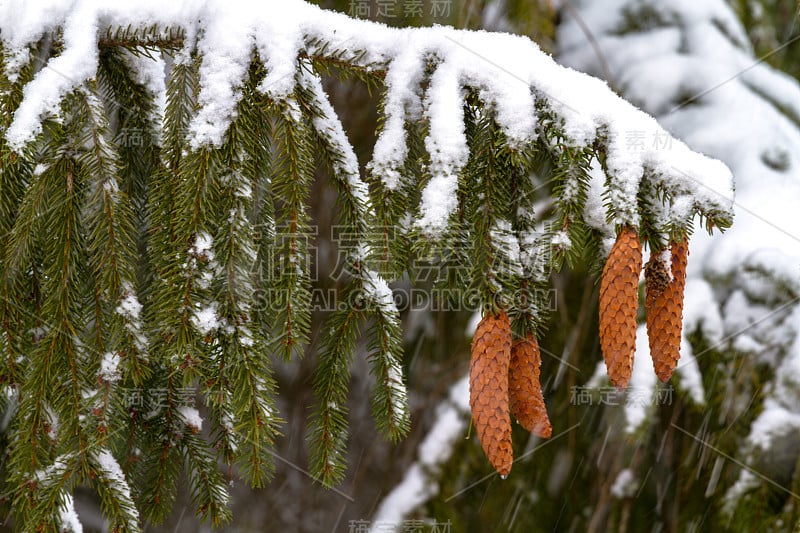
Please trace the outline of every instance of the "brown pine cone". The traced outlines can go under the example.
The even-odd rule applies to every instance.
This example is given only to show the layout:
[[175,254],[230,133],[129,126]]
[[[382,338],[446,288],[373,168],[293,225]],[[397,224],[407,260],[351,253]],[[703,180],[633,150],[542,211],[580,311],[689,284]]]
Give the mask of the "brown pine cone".
[[662,382],[668,382],[680,357],[680,346],[682,334],[682,315],[688,253],[688,242],[685,237],[681,242],[671,242],[671,281],[664,252],[652,253],[645,270],[646,284],[646,295],[645,302],[647,329],[650,349],[656,374]]
[[505,312],[500,312],[497,316],[487,315],[480,322],[473,337],[470,370],[470,406],[477,434],[487,458],[501,476],[507,476],[512,468],[513,456],[508,398],[508,375],[511,352],[512,334],[509,318]]
[[541,357],[537,340],[532,334],[526,338],[514,341],[511,350],[511,359],[508,377],[509,385],[509,400],[511,412],[520,424],[527,430],[543,438],[549,438],[552,433],[552,429],[547,412],[540,383],[540,371]]
[[599,302],[599,334],[601,347],[610,380],[618,389],[627,387],[632,371],[637,325],[636,319],[638,304],[638,281],[642,266],[642,249],[636,230],[631,227],[625,227],[618,236],[604,267],[601,283]]

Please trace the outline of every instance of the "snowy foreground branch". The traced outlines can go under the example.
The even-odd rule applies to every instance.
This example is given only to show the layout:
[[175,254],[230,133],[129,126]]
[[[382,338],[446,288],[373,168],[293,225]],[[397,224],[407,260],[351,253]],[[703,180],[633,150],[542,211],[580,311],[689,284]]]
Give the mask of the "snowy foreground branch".
[[[539,121],[553,116],[560,124],[567,145],[584,146],[597,142],[604,152],[613,192],[609,199],[617,215],[614,222],[637,224],[635,197],[643,174],[651,174],[672,194],[689,198],[675,215],[677,219],[688,217],[693,208],[712,218],[729,216],[732,185],[731,175],[722,164],[691,151],[678,140],[666,151],[651,146],[641,151],[630,151],[629,136],[634,132],[669,138],[656,121],[612,93],[603,82],[560,66],[525,37],[504,34],[460,31],[442,27],[397,29],[328,12],[298,0],[258,3],[209,0],[175,4],[147,0],[101,7],[90,1],[65,2],[53,5],[10,1],[0,13],[4,45],[12,60],[6,63],[6,75],[13,81],[27,58],[26,49],[54,28],[62,28],[64,48],[25,88],[25,95],[5,136],[11,148],[21,149],[40,132],[43,117],[57,115],[62,97],[98,73],[98,39],[121,28],[144,31],[152,27],[182,29],[186,51],[196,49],[202,59],[200,70],[199,110],[190,123],[189,143],[195,149],[206,145],[220,146],[242,96],[241,87],[255,49],[267,70],[257,89],[275,100],[286,100],[295,90],[297,62],[302,53],[344,61],[371,71],[386,70],[385,125],[377,141],[371,168],[390,190],[397,187],[407,151],[403,122],[425,116],[430,122],[430,132],[424,143],[431,157],[432,178],[424,193],[419,224],[441,231],[455,206],[456,176],[466,164],[469,153],[463,125],[462,102],[466,88],[475,89],[484,102],[495,109],[497,122],[513,147],[535,140]],[[420,85],[430,67],[434,68],[424,95]]]
[[[410,423],[402,364],[402,330],[390,283],[411,272],[412,256],[441,257],[467,267],[447,282],[479,292],[471,308],[508,309],[517,335],[534,335],[547,314],[535,291],[550,284],[546,269],[586,251],[598,262],[618,227],[639,231],[643,242],[658,251],[670,236],[689,234],[697,215],[709,231],[732,223],[732,176],[724,164],[694,152],[594,78],[560,66],[525,37],[442,28],[396,29],[328,12],[298,0],[258,2],[215,0],[176,3],[150,0],[107,3],[7,1],[0,6],[2,44],[0,174],[0,325],[2,405],[12,412],[7,486],[14,487],[14,517],[24,530],[72,519],[70,493],[79,482],[96,488],[114,530],[125,531],[165,519],[173,505],[183,467],[191,481],[191,497],[199,515],[218,526],[231,518],[223,462],[256,487],[268,482],[274,468],[271,448],[280,431],[271,358],[303,355],[312,339],[312,220],[309,209],[317,162],[325,163],[338,196],[335,221],[347,229],[337,247],[347,255],[346,282],[321,329],[314,379],[315,402],[308,430],[311,470],[328,486],[345,477],[350,364],[364,335],[374,384],[371,407],[379,431],[394,441],[405,436]],[[330,73],[383,87],[378,139],[365,177],[320,77]],[[533,218],[538,193],[531,175],[549,172],[555,207],[546,218]],[[632,133],[662,140],[653,146],[630,149]],[[511,301],[521,293],[527,307]]]

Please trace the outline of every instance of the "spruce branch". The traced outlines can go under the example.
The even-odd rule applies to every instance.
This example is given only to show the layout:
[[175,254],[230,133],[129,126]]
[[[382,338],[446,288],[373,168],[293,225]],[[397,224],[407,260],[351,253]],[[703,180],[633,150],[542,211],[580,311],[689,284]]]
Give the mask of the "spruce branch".
[[184,434],[181,443],[186,460],[191,492],[191,499],[202,520],[210,522],[213,527],[219,527],[231,521],[232,516],[228,505],[229,495],[226,484],[212,454],[208,452],[206,443],[196,435]]
[[303,119],[303,113],[297,100],[292,97],[281,105],[274,134],[279,143],[278,153],[274,163],[275,173],[272,183],[272,190],[276,205],[275,214],[276,232],[274,250],[274,278],[272,307],[278,310],[273,341],[278,345],[285,359],[289,360],[295,355],[302,355],[309,338],[310,318],[310,269],[309,242],[314,237],[306,207],[314,169],[313,147],[308,126]]
[[141,531],[139,524],[140,516],[131,494],[131,488],[122,471],[119,464],[114,456],[108,449],[98,448],[89,455],[90,475],[101,499],[104,514],[111,519],[111,531],[133,533]]
[[[325,486],[332,486],[340,482],[344,478],[346,464],[347,420],[347,394],[350,376],[350,366],[356,346],[359,332],[360,312],[354,305],[331,313],[323,331],[319,358],[314,377],[315,405],[309,421],[309,436],[311,448],[309,461],[312,471],[319,476],[319,481]],[[352,284],[346,296],[348,300],[357,296],[355,288]]]

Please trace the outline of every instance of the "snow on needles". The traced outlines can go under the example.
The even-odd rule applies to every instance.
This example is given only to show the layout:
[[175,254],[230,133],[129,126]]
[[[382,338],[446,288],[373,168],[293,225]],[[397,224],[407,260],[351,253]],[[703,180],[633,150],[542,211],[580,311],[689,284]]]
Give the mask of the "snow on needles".
[[83,533],[83,527],[80,521],[74,506],[74,501],[71,494],[67,494],[59,509],[59,515],[60,533]]
[[103,482],[109,490],[114,492],[122,503],[125,509],[130,511],[127,514],[130,522],[126,524],[131,531],[138,531],[138,513],[132,499],[130,487],[119,464],[112,454],[106,449],[101,449],[92,453],[93,464],[94,463]]
[[[641,177],[651,175],[675,195],[695,198],[685,206],[717,214],[731,212],[732,176],[723,164],[692,151],[680,141],[673,139],[650,117],[615,95],[602,81],[561,66],[529,39],[509,34],[459,30],[439,26],[431,28],[394,28],[328,11],[299,0],[274,0],[255,3],[244,0],[198,0],[175,3],[152,0],[120,1],[112,4],[98,0],[47,1],[33,7],[22,0],[11,0],[0,4],[0,27],[7,56],[6,74],[14,80],[30,45],[57,26],[63,28],[64,49],[24,87],[24,97],[5,136],[11,147],[19,150],[36,137],[46,116],[58,116],[61,99],[97,73],[98,41],[107,31],[119,28],[184,28],[187,50],[194,46],[201,56],[199,110],[191,122],[189,141],[193,149],[220,145],[235,113],[254,49],[263,60],[267,72],[258,89],[277,100],[288,100],[295,88],[298,57],[326,53],[331,50],[345,50],[348,60],[368,70],[384,70],[386,86],[385,127],[379,136],[369,168],[379,174],[388,190],[399,185],[407,153],[404,123],[424,115],[431,126],[425,145],[430,155],[431,178],[423,193],[417,226],[432,235],[442,232],[456,206],[457,176],[468,160],[462,103],[466,88],[472,88],[495,112],[498,123],[512,145],[521,146],[537,138],[537,100],[560,121],[568,143],[588,146],[598,139],[606,144],[606,167],[613,181],[609,196],[620,223],[638,224],[636,195]],[[670,141],[669,151],[647,146],[641,150],[630,150],[629,133],[638,130]],[[423,93],[420,82],[432,66],[428,89]],[[342,138],[335,126],[332,135]],[[345,163],[350,172],[352,160]]]

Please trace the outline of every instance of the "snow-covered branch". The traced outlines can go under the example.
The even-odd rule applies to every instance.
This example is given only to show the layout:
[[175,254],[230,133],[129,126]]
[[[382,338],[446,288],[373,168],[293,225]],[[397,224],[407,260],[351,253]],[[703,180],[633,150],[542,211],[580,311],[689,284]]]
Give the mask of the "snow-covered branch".
[[[396,173],[406,155],[404,123],[422,115],[431,122],[427,143],[433,177],[423,194],[419,226],[436,234],[442,230],[455,206],[456,177],[469,157],[459,102],[466,88],[477,91],[482,101],[495,110],[498,123],[512,145],[530,143],[541,132],[537,125],[543,111],[556,117],[566,145],[598,146],[606,157],[605,166],[611,180],[609,197],[616,223],[638,224],[636,197],[643,174],[652,175],[665,190],[676,196],[691,196],[680,216],[686,218],[696,209],[712,219],[729,219],[732,196],[732,176],[723,164],[696,153],[666,133],[656,121],[614,94],[603,82],[561,66],[525,37],[499,33],[461,31],[448,28],[393,28],[319,9],[300,0],[257,3],[209,0],[175,4],[146,0],[102,5],[88,0],[48,7],[9,2],[0,7],[0,23],[6,55],[6,74],[12,80],[24,61],[27,47],[36,43],[45,33],[60,27],[64,46],[24,89],[24,97],[5,136],[11,146],[20,149],[36,137],[46,116],[57,116],[63,96],[97,73],[99,39],[123,28],[143,32],[155,25],[168,38],[177,27],[183,31],[186,51],[201,55],[199,113],[192,119],[190,145],[196,148],[208,145],[219,146],[236,113],[236,107],[254,48],[267,68],[258,89],[275,100],[285,100],[295,88],[298,58],[305,54],[335,58],[364,69],[385,71],[387,90],[385,126],[379,136],[371,168],[382,175],[389,189],[397,182]],[[635,131],[662,138],[669,151],[654,145],[631,151],[628,138]],[[430,67],[434,69],[424,95],[421,83]]]

